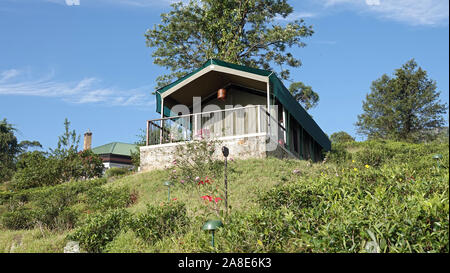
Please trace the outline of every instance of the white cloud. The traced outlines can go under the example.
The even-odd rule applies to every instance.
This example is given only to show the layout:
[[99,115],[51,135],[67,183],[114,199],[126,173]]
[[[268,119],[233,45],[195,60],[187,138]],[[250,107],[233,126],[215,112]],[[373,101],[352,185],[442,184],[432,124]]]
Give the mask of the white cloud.
[[366,4],[370,6],[376,6],[380,5],[380,0],[365,0]]
[[285,21],[292,21],[304,18],[312,18],[317,16],[318,15],[317,13],[309,12],[293,12],[288,16],[285,18],[283,18],[282,16],[278,16],[274,19],[276,20]]
[[4,82],[9,79],[12,78],[13,78],[20,74],[19,70],[13,69],[9,69],[11,70],[6,70],[1,73],[0,76],[0,83]]
[[[106,5],[122,5],[136,7],[146,7],[165,6],[180,1],[178,0],[40,0],[42,1],[57,4],[68,6],[84,6],[92,4],[92,3]],[[182,2],[188,2],[188,0],[182,0]]]
[[47,74],[36,79],[31,79],[19,70],[15,69],[11,69],[0,72],[0,95],[10,95],[33,96],[58,98],[66,102],[74,103],[78,104],[93,103],[116,106],[148,106],[154,104],[154,99],[150,97],[150,92],[153,88],[150,86],[144,86],[137,88],[125,90],[109,87],[103,87],[100,80],[94,77],[86,78],[76,82],[62,82],[54,80],[54,70]]
[[325,8],[333,8],[337,6],[346,6],[358,9],[360,11],[366,13],[370,13],[385,19],[393,20],[412,25],[423,25],[427,26],[448,25],[449,11],[449,0],[320,0],[322,4]]

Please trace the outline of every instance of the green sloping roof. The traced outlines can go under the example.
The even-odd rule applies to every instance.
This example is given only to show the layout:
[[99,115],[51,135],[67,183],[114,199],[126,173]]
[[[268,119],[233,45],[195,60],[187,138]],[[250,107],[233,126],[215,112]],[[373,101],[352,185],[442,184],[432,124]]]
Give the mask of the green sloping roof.
[[96,154],[113,154],[127,156],[131,156],[131,152],[136,150],[137,145],[133,144],[124,143],[118,142],[114,142],[99,146],[92,149],[92,152]]
[[[322,130],[306,111],[295,99],[279,78],[271,71],[254,68],[230,63],[215,59],[210,59],[199,68],[174,82],[157,90],[156,93],[156,111],[161,114],[161,94],[180,83],[186,79],[194,75],[210,65],[216,65],[251,73],[257,75],[269,77],[270,91],[281,103],[286,109],[299,123],[309,134],[309,135],[327,151],[331,150],[331,142]],[[164,116],[170,116],[171,113],[169,108],[164,107]]]

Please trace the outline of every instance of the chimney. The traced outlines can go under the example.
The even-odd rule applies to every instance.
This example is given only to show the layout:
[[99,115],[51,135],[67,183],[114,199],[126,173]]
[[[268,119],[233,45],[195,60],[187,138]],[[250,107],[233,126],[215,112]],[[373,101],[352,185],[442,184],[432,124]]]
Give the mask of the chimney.
[[84,135],[84,146],[83,150],[86,150],[91,149],[92,137],[92,131],[91,133],[89,129],[88,130]]

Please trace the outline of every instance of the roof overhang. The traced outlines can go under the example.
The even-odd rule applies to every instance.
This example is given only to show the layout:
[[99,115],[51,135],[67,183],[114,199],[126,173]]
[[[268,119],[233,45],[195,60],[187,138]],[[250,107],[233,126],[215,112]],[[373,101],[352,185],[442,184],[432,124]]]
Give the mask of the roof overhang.
[[[331,143],[325,134],[306,111],[294,98],[276,75],[271,71],[253,68],[234,64],[215,59],[211,59],[199,68],[174,82],[156,91],[157,112],[161,114],[161,109],[165,115],[170,116],[170,107],[177,104],[182,104],[188,106],[192,105],[194,96],[198,96],[203,98],[209,96],[214,92],[230,84],[235,84],[258,90],[267,92],[269,86],[271,95],[275,96],[281,103],[294,117],[309,134],[326,150],[330,150]],[[161,107],[164,103],[163,109]]]
[[206,98],[219,89],[231,84],[235,84],[266,92],[269,79],[267,76],[259,75],[236,69],[225,67],[218,65],[211,64],[189,77],[174,85],[161,94],[161,99],[165,100],[165,104],[170,105],[180,104],[190,106],[193,102],[192,100],[193,96]]

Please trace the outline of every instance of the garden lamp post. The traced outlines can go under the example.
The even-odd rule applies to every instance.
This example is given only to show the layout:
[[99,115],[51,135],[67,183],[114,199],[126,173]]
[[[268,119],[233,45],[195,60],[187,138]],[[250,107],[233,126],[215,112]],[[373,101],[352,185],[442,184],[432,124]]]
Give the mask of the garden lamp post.
[[164,181],[164,185],[168,187],[168,202],[170,202],[170,190],[171,182],[170,181],[166,181],[165,183]]
[[433,156],[433,160],[434,158],[437,162],[437,166],[439,170],[440,167],[440,160],[442,159],[442,155],[440,154],[436,154]]
[[211,244],[214,249],[214,234],[217,229],[223,226],[223,223],[219,220],[209,220],[203,225],[202,229],[206,231],[210,231],[212,235],[212,237]]
[[225,157],[224,175],[225,189],[225,202],[226,212],[228,215],[228,203],[227,186],[227,158],[229,154],[229,149],[225,146],[223,146],[222,149],[223,156]]

